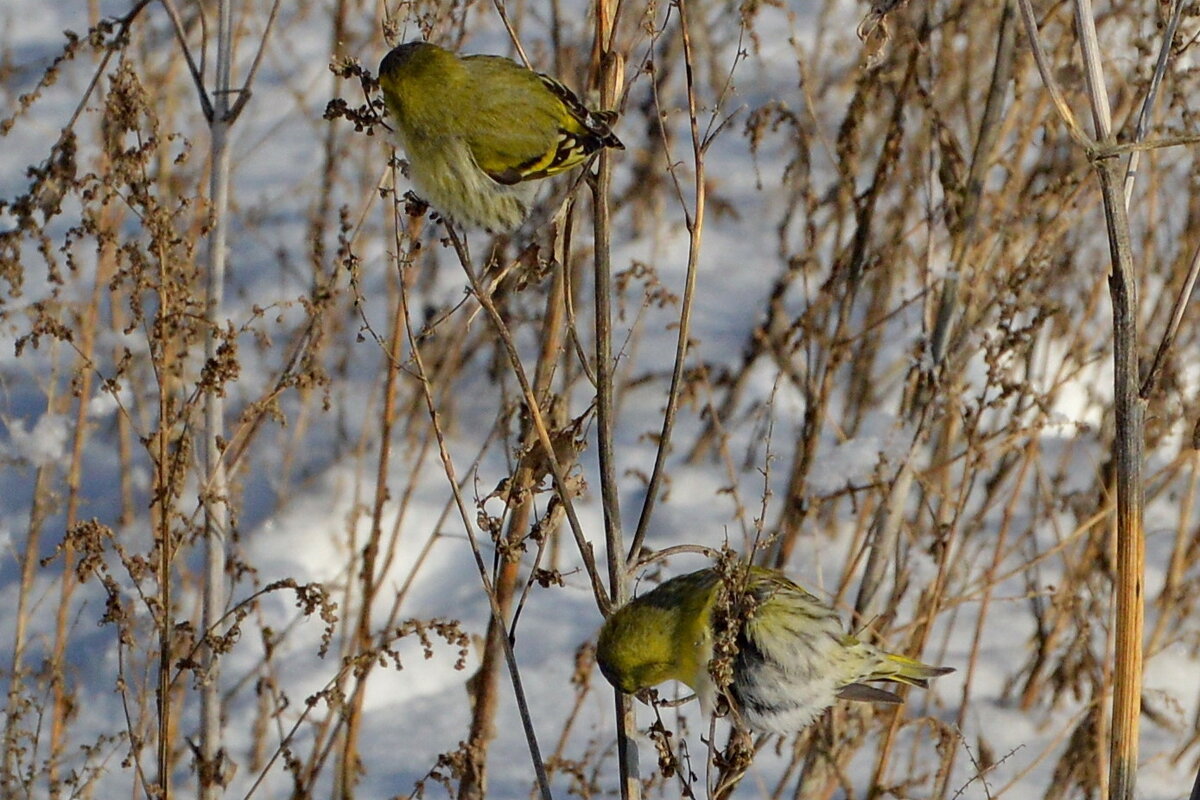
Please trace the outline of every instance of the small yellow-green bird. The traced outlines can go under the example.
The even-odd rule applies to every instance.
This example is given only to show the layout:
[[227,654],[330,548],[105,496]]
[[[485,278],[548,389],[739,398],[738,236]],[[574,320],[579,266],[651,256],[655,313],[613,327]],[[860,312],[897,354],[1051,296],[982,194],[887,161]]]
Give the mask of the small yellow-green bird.
[[536,188],[532,181],[561,173],[584,162],[593,153],[605,147],[623,149],[623,145],[611,130],[616,112],[589,110],[571,91],[554,79],[526,68],[509,59],[492,55],[460,56],[430,43],[414,41],[396,47],[381,60],[378,79],[398,142],[409,160],[410,176],[417,194],[439,211],[463,225],[498,231],[514,229],[528,216]]
[[[759,732],[789,734],[801,730],[838,699],[898,703],[901,699],[890,691],[863,683],[869,681],[891,681],[926,688],[928,679],[952,672],[953,668],[931,666],[880,649],[845,632],[837,613],[778,571],[751,566],[741,576],[745,582],[743,607],[747,608],[733,637],[736,647],[730,658],[732,673],[727,692],[736,717]],[[601,627],[597,647],[597,662],[608,681],[622,692],[633,693],[671,679],[687,684],[698,696],[705,716],[715,709],[719,689],[709,670],[717,638],[714,629],[732,596],[717,569],[709,568],[671,579],[614,612]]]

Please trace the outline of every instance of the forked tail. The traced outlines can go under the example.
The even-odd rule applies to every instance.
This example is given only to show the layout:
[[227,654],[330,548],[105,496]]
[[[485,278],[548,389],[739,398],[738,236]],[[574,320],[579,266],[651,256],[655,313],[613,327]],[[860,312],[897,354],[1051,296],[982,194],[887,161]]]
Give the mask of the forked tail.
[[949,667],[940,667],[928,665],[911,658],[894,654],[886,654],[886,660],[877,671],[870,676],[867,680],[888,680],[922,688],[928,688],[928,680],[953,672],[955,668]]

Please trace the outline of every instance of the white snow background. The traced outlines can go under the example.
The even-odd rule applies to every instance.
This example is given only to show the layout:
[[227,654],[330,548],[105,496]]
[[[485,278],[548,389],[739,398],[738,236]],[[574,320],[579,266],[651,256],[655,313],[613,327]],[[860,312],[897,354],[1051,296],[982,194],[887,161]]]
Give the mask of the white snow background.
[[[271,344],[242,336],[240,377],[228,387],[229,417],[267,388],[305,314],[294,302],[311,286],[309,221],[321,183],[322,143],[329,125],[337,126],[348,157],[337,165],[333,198],[368,221],[356,239],[362,302],[330,326],[328,411],[318,392],[281,398],[285,424],[267,422],[235,483],[238,557],[257,571],[234,585],[235,601],[276,580],[324,581],[347,613],[374,496],[385,357],[369,328],[385,337],[394,311],[394,243],[385,232],[391,205],[370,192],[390,156],[383,136],[352,135],[346,122],[321,118],[333,95],[361,103],[356,84],[331,77],[330,10],[320,3],[284,3],[244,114],[235,127],[229,285],[224,313],[238,326],[263,307]],[[1063,563],[1049,554],[1097,508],[1112,421],[1107,297],[1102,285],[1108,259],[1095,186],[1084,181],[1084,198],[1062,212],[1076,215],[1079,274],[1091,276],[1074,297],[1055,297],[1063,323],[1091,338],[1085,359],[1061,331],[1039,328],[1029,364],[988,364],[983,354],[996,320],[987,317],[956,345],[968,350],[961,404],[989,431],[1012,426],[1039,455],[1037,486],[1014,482],[971,519],[982,521],[950,561],[957,601],[937,613],[921,659],[958,668],[924,692],[912,691],[902,714],[963,723],[948,793],[962,798],[1054,796],[1055,769],[1092,697],[1070,690],[1024,707],[1019,700],[1041,606],[1094,599],[1062,596]],[[828,78],[865,70],[854,28],[864,8],[843,2],[817,9],[800,2],[759,11],[752,37],[739,39],[735,22],[715,26],[713,72],[728,71],[745,48],[718,116],[737,114],[706,155],[711,198],[701,250],[689,364],[736,372],[780,272],[779,249],[803,245],[805,225],[833,226],[826,208],[778,233],[793,185],[786,126],[767,137],[753,160],[743,128],[750,111],[777,99],[827,142],[836,140],[852,84]],[[78,267],[57,290],[27,241],[23,290],[5,298],[0,333],[0,584],[8,729],[30,731],[26,751],[5,756],[36,772],[49,747],[46,723],[15,700],[17,690],[49,702],[36,673],[51,650],[62,574],[53,554],[63,537],[76,405],[64,405],[74,349],[48,339],[15,352],[39,300],[84,304],[94,288],[95,248],[78,247]],[[808,397],[780,366],[781,357],[751,364],[727,419],[723,457],[685,458],[705,428],[705,403],[721,407],[723,387],[683,403],[668,467],[668,490],[653,519],[648,545],[746,546],[764,494],[768,531],[780,515]],[[926,284],[951,272],[945,233],[914,228],[907,242],[913,262],[895,281],[879,362],[900,366],[869,375],[880,400],[846,438],[835,423],[824,427],[804,494],[826,510],[809,515],[786,569],[801,583],[828,599],[858,547],[863,512],[850,488],[890,480],[908,455],[913,429],[898,411],[906,372],[922,339]],[[223,664],[226,750],[237,768],[225,796],[291,797],[291,781],[279,759],[268,767],[251,751],[276,746],[312,696],[338,675],[340,627],[330,654],[320,658],[321,621],[299,617],[289,592],[265,597]],[[513,642],[542,751],[578,761],[605,793],[617,790],[611,691],[596,671],[576,713],[575,656],[603,621],[565,530],[557,556],[565,587],[531,590]],[[409,578],[398,619],[457,619],[471,635],[483,635],[489,614],[469,544],[455,513],[436,449],[422,450],[415,432],[394,432],[383,528],[399,534],[374,617],[384,619]],[[477,646],[459,671],[454,647],[435,643],[431,659],[412,637],[399,644],[402,666],[377,665],[369,678],[361,730],[359,799],[402,796],[467,735],[471,713],[466,683],[478,666]],[[126,741],[108,740],[88,754],[78,747],[128,730],[116,677],[152,686],[154,645],[120,665],[114,626],[100,626],[105,595],[93,578],[73,595],[66,669],[75,703],[63,770],[99,770],[79,793],[98,798],[141,796]],[[622,354],[615,448],[624,528],[632,531],[644,498],[674,352],[676,307],[644,305],[636,283],[622,298],[613,341]],[[1200,623],[1185,615],[1147,658],[1144,696],[1155,718],[1143,717],[1139,796],[1151,800],[1187,797],[1197,765]],[[1200,362],[1191,334],[1179,347],[1163,431],[1147,450],[1147,599],[1158,598],[1175,551],[1197,536],[1195,452],[1188,447]],[[131,550],[148,550],[150,467],[143,454],[131,462],[136,518],[123,526],[118,416],[134,408],[138,432],[153,429],[153,375],[78,399],[87,428],[78,516],[112,526]],[[485,355],[467,352],[464,373],[440,401],[453,410],[448,442],[469,505],[509,474],[512,453],[493,445],[473,464],[515,382]],[[82,32],[90,22],[83,4],[10,0],[0,12],[5,117],[62,48],[64,28]],[[60,77],[16,122],[0,147],[0,198],[18,195],[77,104],[97,64],[89,54],[63,64]],[[663,189],[657,219],[617,209],[614,269],[645,262],[670,292],[682,293],[689,237],[672,190]],[[527,798],[534,778],[507,674],[502,674],[487,796]],[[906,509],[905,577],[912,585],[894,614],[899,629],[920,615],[918,592],[937,578],[931,509],[912,501]],[[904,727],[888,775],[900,797],[935,797],[930,727]],[[463,298],[465,279],[427,224],[425,273],[412,291],[415,316]],[[208,139],[186,71],[177,63],[163,116],[190,141],[189,169],[202,172]],[[736,796],[790,795],[790,743],[768,742]],[[152,4],[128,60],[136,73],[179,57],[164,10]],[[581,463],[588,488],[577,507],[601,564],[605,555],[593,421]],[[1048,408],[986,407],[995,371],[1008,369],[1046,392]],[[344,43],[371,70],[385,51],[376,8],[356,10]],[[627,189],[650,126],[629,111],[617,128],[629,149],[616,155],[616,186]],[[467,51],[508,52],[491,5],[470,6]],[[686,117],[676,93],[666,120],[686,197],[691,179]],[[821,299],[823,272],[791,285],[778,301],[796,319]],[[1105,652],[1110,584],[1107,577],[1071,585],[1099,595],[1091,648]],[[1157,211],[1165,249],[1185,251],[1186,204]],[[263,733],[255,685],[267,679],[291,701]],[[682,707],[698,793],[703,792],[703,746],[695,703]],[[1004,527],[1035,532],[1008,538],[976,644],[974,638],[995,545]],[[96,352],[147,352],[145,331],[107,331]],[[845,780],[862,793],[870,784],[875,752],[868,744],[851,762]],[[982,50],[976,75],[986,80],[994,42],[942,41],[945,54]],[[546,55],[548,10],[528,11],[527,47]],[[633,99],[645,100],[648,81],[636,62],[651,45],[641,39],[626,73]],[[812,151],[813,183],[823,186],[838,170],[831,149]],[[825,269],[854,236],[849,228],[808,255]],[[49,797],[44,777],[7,785],[12,797]],[[188,694],[177,722],[182,737],[196,737],[196,701]],[[175,794],[192,793],[195,779],[184,751],[177,762]],[[977,111],[947,121],[970,152]],[[73,199],[48,232],[60,240],[80,209]],[[583,13],[562,23],[562,36],[588,42]],[[681,574],[705,563],[693,554],[669,560],[665,574]],[[250,30],[262,30],[266,3],[237,11]],[[259,632],[269,628],[282,638],[267,670]],[[841,415],[853,367],[840,375],[830,415]],[[581,381],[570,395],[572,417],[584,412],[592,398]],[[736,21],[737,9],[697,4],[698,16]],[[123,598],[147,631],[147,613],[129,583]],[[1143,296],[1158,298],[1172,282],[1152,271]],[[973,763],[984,741],[995,764],[981,780]],[[198,476],[194,468],[180,510],[194,514]],[[30,546],[41,559],[23,589],[21,564]],[[1184,586],[1199,579],[1193,545],[1182,565]],[[325,273],[337,272],[336,243],[327,226]],[[1025,94],[1041,90],[1021,49]],[[81,138],[79,163],[88,170],[98,147]],[[540,314],[541,295],[513,302],[525,314]],[[1139,245],[1150,247],[1152,225],[1135,216]],[[239,44],[238,76],[252,58],[251,36]],[[92,99],[79,130],[94,130],[100,106]],[[642,773],[654,772],[654,747],[642,740]],[[312,732],[303,726],[291,752],[305,755]],[[916,469],[936,472],[932,453],[919,449]],[[974,482],[960,488],[969,507],[985,490]],[[530,371],[537,347],[527,335],[519,339]],[[101,15],[126,14],[125,3],[100,2]],[[1046,149],[1071,147],[1048,126]],[[567,796],[571,778],[559,771],[554,796]],[[193,598],[181,602],[178,619],[193,618]],[[1133,48],[1112,69],[1134,70]],[[910,770],[909,749],[932,760]],[[839,597],[843,613],[854,600],[853,585]],[[590,316],[589,283],[577,314]],[[664,781],[661,796],[678,796],[674,780]],[[486,252],[486,238],[476,233],[472,252]],[[397,11],[409,39],[418,27]],[[906,212],[883,202],[879,217]],[[1148,633],[1160,612],[1148,602]],[[99,355],[98,376],[115,366]],[[891,113],[887,97],[870,115]],[[1183,327],[1195,329],[1195,302]],[[643,729],[654,715],[639,705]],[[198,565],[199,546],[182,558]],[[16,225],[6,210],[0,232]],[[941,188],[930,178],[931,207]]]

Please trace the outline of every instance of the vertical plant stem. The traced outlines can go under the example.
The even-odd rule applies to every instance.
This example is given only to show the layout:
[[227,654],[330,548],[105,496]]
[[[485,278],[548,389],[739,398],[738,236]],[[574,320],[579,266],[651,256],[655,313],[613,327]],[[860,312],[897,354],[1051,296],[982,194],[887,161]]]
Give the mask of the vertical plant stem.
[[883,585],[886,568],[892,560],[907,507],[907,501],[915,479],[915,464],[919,457],[923,436],[919,433],[914,438],[904,461],[892,481],[885,500],[876,511],[871,527],[866,563],[862,571],[862,577],[854,605],[854,627],[866,624],[877,614],[881,602],[879,590]]
[[[77,372],[79,378],[70,463],[67,474],[68,496],[65,525],[69,532],[77,524],[82,497],[85,446],[88,438],[88,408],[92,393],[95,373],[93,367],[97,334],[101,328],[100,307],[113,271],[113,246],[105,245],[100,249],[92,294],[82,319]],[[55,632],[51,657],[53,706],[51,718],[49,780],[51,798],[61,796],[59,761],[63,753],[70,713],[70,689],[67,683],[66,664],[67,643],[70,635],[70,614],[73,596],[76,586],[74,541],[68,537],[62,547],[62,567],[58,605],[55,616]],[[108,225],[112,220],[107,218],[103,224]]]
[[[597,432],[601,489],[612,608],[618,608],[628,600],[629,590],[613,451],[613,381],[615,373],[611,347],[612,333],[611,220],[608,199],[611,182],[611,159],[607,150],[601,150],[597,163],[597,172],[593,183],[595,316],[597,395]],[[616,108],[618,82],[623,72],[623,57],[612,49],[617,9],[614,0],[598,0],[596,8],[596,25],[594,51],[598,59],[601,104],[604,109]],[[614,690],[620,788],[622,800],[635,800],[640,796],[636,744],[631,737],[636,725],[631,698],[619,691]]]
[[390,497],[388,486],[392,439],[398,401],[397,396],[406,326],[403,303],[398,295],[393,310],[393,320],[389,338],[389,350],[384,360],[386,373],[383,408],[380,413],[379,448],[372,505],[371,526],[367,541],[362,549],[359,576],[359,605],[353,640],[352,658],[361,658],[360,667],[350,672],[354,683],[352,694],[347,703],[345,728],[337,768],[337,794],[343,800],[352,800],[361,770],[358,745],[362,724],[362,712],[368,678],[377,659],[367,655],[374,647],[372,631],[372,607],[378,591],[378,557],[383,533],[382,522],[385,507]]
[[[489,577],[471,518],[459,487],[459,483],[443,433],[443,429],[422,355],[412,328],[407,299],[406,280],[401,280],[401,297],[407,337],[433,430],[437,440],[439,452],[458,512],[467,535],[493,619],[502,625],[504,617],[498,604],[494,585]],[[536,778],[539,795],[543,800],[551,800],[549,781],[532,721],[514,652],[509,637],[505,635],[499,638],[512,683],[525,736]],[[472,288],[493,321],[507,348],[511,348],[511,340],[489,296],[480,293],[481,287],[470,270],[462,245],[451,228],[447,230],[472,281]],[[548,459],[553,459],[553,447],[547,442],[548,436],[542,424],[537,432],[546,449]],[[568,491],[563,483],[561,470],[555,467],[556,483],[565,498]],[[519,368],[519,362],[514,361],[514,370],[529,395],[529,388]],[[536,425],[540,418],[535,402],[530,405],[531,420]]]
[[684,208],[685,220],[689,235],[689,247],[684,289],[679,319],[675,358],[655,461],[647,487],[646,495],[627,559],[629,569],[635,566],[652,517],[668,453],[678,405],[690,336],[692,311],[705,216],[706,189],[705,182],[705,158],[706,142],[699,132],[692,49],[685,0],[680,0],[678,5],[680,17],[680,33],[683,45],[686,87],[693,156],[694,177],[693,182],[694,206],[691,212]]
[[[329,218],[333,203],[336,167],[341,155],[339,151],[339,126],[329,125],[325,129],[322,145],[322,169],[317,199],[310,221],[310,237],[312,252],[314,283],[319,282],[325,268],[326,256],[326,247],[324,239],[324,228]],[[334,59],[343,57],[347,49],[347,4],[346,0],[335,0],[329,45]],[[337,76],[332,76],[334,92],[337,87]]]
[[1112,263],[1109,281],[1113,315],[1115,431],[1112,456],[1116,474],[1117,506],[1117,584],[1114,686],[1109,774],[1109,800],[1134,800],[1137,763],[1143,653],[1144,598],[1143,457],[1144,400],[1139,396],[1137,309],[1137,291],[1118,160],[1107,158],[1098,163]]
[[[24,550],[20,556],[20,574],[15,613],[13,620],[12,650],[7,668],[9,677],[4,727],[3,762],[0,766],[0,788],[6,796],[14,796],[18,789],[13,780],[20,772],[18,746],[23,713],[24,680],[27,672],[24,662],[32,606],[34,602],[34,584],[41,533],[51,506],[51,487],[53,472],[49,466],[40,466],[36,468]],[[54,398],[52,393],[46,408],[52,408]]]
[[1014,61],[1016,33],[1016,12],[1013,0],[1008,0],[1002,8],[999,24],[995,63],[966,184],[960,217],[961,222],[952,245],[951,262],[956,267],[946,278],[938,308],[933,332],[930,338],[929,351],[933,368],[940,367],[958,304],[961,273],[965,266],[966,255],[975,241],[980,201],[983,194],[984,178],[993,156],[1001,132],[1001,119],[1006,102]]
[[[1143,464],[1145,402],[1140,396],[1138,353],[1138,301],[1124,190],[1117,157],[1103,157],[1095,161],[1103,199],[1111,262],[1109,283],[1113,322],[1114,402],[1115,428],[1111,454],[1116,478],[1116,507],[1117,569],[1115,649],[1108,795],[1111,800],[1135,800],[1143,653],[1144,600]],[[1074,9],[1084,67],[1084,74],[1099,145],[1113,144],[1111,114],[1090,0],[1075,0]]]
[[154,483],[154,501],[151,506],[157,548],[158,596],[160,618],[158,622],[158,662],[156,668],[157,737],[156,750],[156,777],[162,797],[171,797],[171,691],[172,665],[170,626],[168,622],[172,607],[172,567],[174,548],[171,533],[171,522],[174,497],[171,488],[173,466],[171,462],[171,421],[172,417],[171,384],[173,349],[164,334],[165,322],[174,310],[174,294],[168,289],[167,272],[168,266],[160,251],[158,262],[158,276],[161,307],[153,322],[155,329],[150,342],[159,349],[153,356],[157,377],[157,429],[154,441],[155,476]]
[[[602,504],[609,564],[610,592],[617,607],[625,600],[623,544],[613,447],[614,418],[613,385],[616,370],[612,360],[612,332],[611,223],[608,195],[611,179],[611,158],[606,150],[601,150],[597,162],[597,171],[593,185],[594,223],[595,341],[597,385],[597,431]],[[603,10],[598,10],[602,104],[606,108],[611,108],[616,94],[610,86],[612,61],[617,57],[608,50],[608,27],[603,21],[606,15]]]
[[[1116,532],[1117,560],[1116,621],[1108,800],[1133,800],[1135,794],[1143,653],[1144,595],[1143,469],[1144,417],[1145,402],[1139,395],[1137,281],[1134,273],[1124,189],[1116,158],[1103,155],[1095,163],[1101,188],[1111,259],[1109,283],[1113,322],[1115,429],[1111,456],[1116,478]],[[1083,63],[1085,82],[1100,148],[1113,144],[1111,114],[1103,73],[1098,39],[1090,0],[1075,0],[1073,6]],[[1074,138],[1087,148],[1092,146],[1073,123],[1054,81],[1038,38],[1036,23],[1029,0],[1019,0],[1029,39],[1043,79]]]
[[[232,40],[232,5],[230,0],[220,0],[218,14],[216,81],[214,95],[214,113],[210,123],[210,229],[207,243],[205,356],[208,366],[217,362],[225,277],[228,218],[230,159],[229,141]],[[216,385],[205,386],[204,482],[202,489],[205,537],[202,628],[205,637],[217,637],[221,633],[217,628],[227,602],[225,571],[228,516],[226,475],[221,450],[223,436],[223,391],[219,376],[213,375]],[[221,761],[221,720],[219,655],[207,643],[202,649],[201,711],[198,795],[201,800],[216,800],[222,790]],[[162,611],[169,616],[169,608]]]
[[[511,546],[502,556],[495,582],[496,601],[502,616],[489,618],[484,653],[480,668],[472,682],[473,710],[467,749],[467,761],[458,793],[459,800],[475,800],[486,797],[488,748],[494,733],[500,670],[503,660],[502,637],[510,635],[505,626],[511,624],[513,600],[519,582],[521,567],[521,542],[527,536],[534,511],[534,468],[530,458],[525,458],[516,468],[506,500],[509,504],[520,497],[508,521],[505,539]],[[534,374],[533,388],[538,401],[549,409],[554,368],[561,354],[565,333],[565,267],[555,271],[546,300],[538,362]],[[532,453],[540,452],[536,433],[528,424],[523,433],[523,450]],[[556,419],[552,422],[557,430],[564,421]]]

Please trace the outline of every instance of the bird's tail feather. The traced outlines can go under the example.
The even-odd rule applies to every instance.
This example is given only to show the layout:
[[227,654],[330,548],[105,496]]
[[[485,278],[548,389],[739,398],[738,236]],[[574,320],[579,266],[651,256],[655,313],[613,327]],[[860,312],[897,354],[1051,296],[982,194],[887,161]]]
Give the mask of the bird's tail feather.
[[894,654],[886,654],[886,661],[870,676],[869,680],[886,680],[893,681],[923,688],[927,688],[928,680],[955,671],[950,667],[940,667],[928,665],[911,658]]

